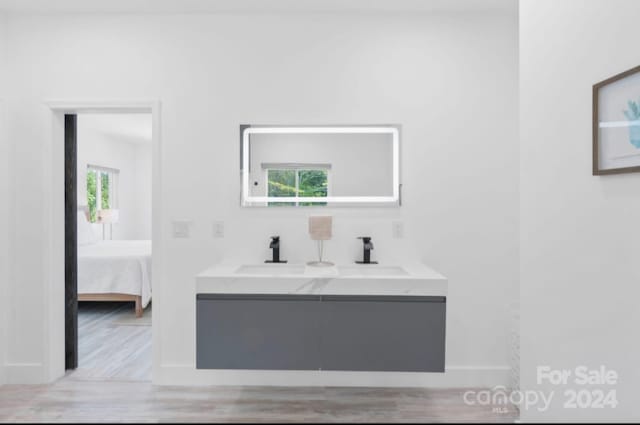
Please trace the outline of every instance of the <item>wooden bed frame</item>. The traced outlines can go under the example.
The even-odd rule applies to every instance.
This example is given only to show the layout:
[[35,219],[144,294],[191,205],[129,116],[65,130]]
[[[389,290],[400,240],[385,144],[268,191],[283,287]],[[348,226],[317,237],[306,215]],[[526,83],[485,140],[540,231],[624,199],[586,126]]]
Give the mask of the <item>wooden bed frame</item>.
[[135,301],[135,314],[137,318],[142,317],[143,313],[142,303],[141,296],[136,295],[113,293],[109,293],[105,294],[78,294],[78,301]]

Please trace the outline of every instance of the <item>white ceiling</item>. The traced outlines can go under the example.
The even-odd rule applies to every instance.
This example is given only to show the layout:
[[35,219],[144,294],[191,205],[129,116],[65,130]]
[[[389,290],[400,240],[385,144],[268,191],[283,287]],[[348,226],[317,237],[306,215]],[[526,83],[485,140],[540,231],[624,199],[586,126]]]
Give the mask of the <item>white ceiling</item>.
[[152,118],[151,114],[142,113],[136,114],[100,114],[88,113],[78,115],[78,120],[79,132],[85,131],[89,131],[101,133],[116,141],[138,144],[151,144],[152,138]]
[[12,12],[39,13],[196,13],[219,12],[292,12],[353,11],[457,11],[508,10],[512,11],[517,9],[518,0],[0,0],[0,9]]

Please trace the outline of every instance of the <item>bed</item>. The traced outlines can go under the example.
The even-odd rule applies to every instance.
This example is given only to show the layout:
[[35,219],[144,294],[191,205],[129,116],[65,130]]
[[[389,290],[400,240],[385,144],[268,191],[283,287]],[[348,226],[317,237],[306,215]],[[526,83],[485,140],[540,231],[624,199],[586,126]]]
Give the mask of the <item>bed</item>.
[[133,301],[135,305],[135,315],[140,318],[151,299],[151,240],[100,240],[96,235],[87,219],[85,211],[78,210],[78,301]]

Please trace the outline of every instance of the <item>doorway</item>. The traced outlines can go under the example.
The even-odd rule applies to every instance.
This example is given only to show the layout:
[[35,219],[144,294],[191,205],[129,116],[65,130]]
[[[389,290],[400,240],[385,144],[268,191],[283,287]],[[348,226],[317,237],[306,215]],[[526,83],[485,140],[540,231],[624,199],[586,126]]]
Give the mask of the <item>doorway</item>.
[[[64,230],[63,235],[64,255],[64,370],[77,378],[150,380],[153,361],[151,303],[153,291],[154,311],[157,301],[151,285],[152,269],[151,263],[152,205],[156,200],[151,194],[158,188],[152,178],[152,171],[159,157],[156,108],[152,107],[81,108],[58,115],[63,123],[64,179]],[[87,135],[88,128],[102,133],[101,141]],[[50,372],[54,380],[59,366],[52,362]],[[89,139],[103,146],[82,146]],[[144,208],[139,203],[135,205],[131,202],[144,200]],[[112,144],[105,150],[105,138]],[[139,178],[143,173],[146,177],[144,182]],[[134,153],[126,157],[125,151]],[[142,265],[135,269],[134,264]]]

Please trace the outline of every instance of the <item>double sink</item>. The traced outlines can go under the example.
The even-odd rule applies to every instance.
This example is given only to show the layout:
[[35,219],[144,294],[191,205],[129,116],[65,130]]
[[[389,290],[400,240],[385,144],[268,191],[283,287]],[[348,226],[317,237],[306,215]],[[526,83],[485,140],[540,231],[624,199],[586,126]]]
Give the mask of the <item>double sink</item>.
[[303,264],[273,264],[271,265],[241,265],[236,269],[235,274],[241,276],[269,275],[274,276],[293,276],[316,275],[314,274],[323,275],[331,274],[337,277],[371,277],[375,276],[386,277],[397,277],[408,276],[408,272],[403,268],[399,266],[366,265],[358,266],[354,265],[344,266],[336,266],[328,269],[306,266]]
[[196,293],[223,294],[277,294],[300,295],[374,295],[419,296],[447,296],[447,279],[422,263],[416,262],[408,262],[401,264],[347,264],[330,267],[318,267],[308,266],[302,263],[268,264],[233,262],[225,262],[205,270],[196,277]]
[[201,369],[228,370],[273,370],[308,371],[441,372],[445,371],[445,351],[447,279],[420,262],[404,261],[400,264],[345,264],[332,267],[316,267],[303,264],[264,264],[237,262],[221,263],[201,273],[196,279],[196,368]]

